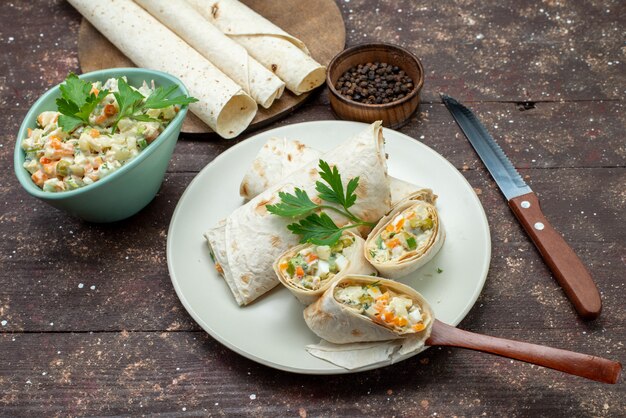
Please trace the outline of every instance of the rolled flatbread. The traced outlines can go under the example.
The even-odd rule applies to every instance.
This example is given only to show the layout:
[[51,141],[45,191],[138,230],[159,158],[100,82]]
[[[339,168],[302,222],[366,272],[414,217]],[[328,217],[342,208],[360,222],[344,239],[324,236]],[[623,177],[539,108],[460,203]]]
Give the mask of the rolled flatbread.
[[260,149],[250,167],[245,174],[240,186],[240,195],[247,199],[251,199],[281,181],[289,175],[307,164],[317,160],[321,157],[323,153],[296,140],[284,138],[272,137]]
[[345,231],[337,244],[333,246],[320,246],[313,244],[302,244],[288,250],[279,256],[275,262],[273,268],[280,282],[304,305],[308,305],[314,302],[336,281],[349,274],[376,275],[376,271],[364,257],[364,239],[350,231]]
[[324,83],[327,68],[315,61],[302,41],[289,34],[245,5],[236,0],[187,0],[192,6],[221,31],[246,48],[249,54],[284,81],[288,89],[297,95],[307,92]]
[[429,336],[435,316],[427,301],[415,290],[401,283],[382,278],[360,275],[347,275],[332,284],[319,300],[305,308],[303,313],[306,324],[314,333],[324,340],[334,344],[341,344],[386,341],[407,338],[418,338],[423,344]]
[[[221,223],[207,232],[205,236],[216,263],[216,267],[224,277],[237,302],[241,305],[248,304],[277,285],[279,281],[271,266],[279,255],[298,243],[298,237],[289,231],[286,226],[294,220],[273,215],[267,211],[266,205],[279,203],[279,191],[292,192],[296,186],[302,189],[313,199],[317,198],[315,183],[319,180],[318,164],[315,160],[237,209]],[[358,198],[355,204],[349,210],[355,215],[368,222],[377,222],[390,208],[390,195],[381,123],[376,121],[361,132],[324,155],[323,159],[331,165],[337,167],[345,186],[350,179],[358,176],[360,180],[355,192]],[[327,213],[338,226],[345,226],[349,220],[331,211]]]
[[221,136],[225,138],[235,137],[247,127],[256,114],[257,104],[244,90],[201,55],[138,5],[130,0],[68,0],[74,7],[116,47],[138,66],[167,72],[179,78],[187,87],[191,95],[200,101],[189,105],[189,109]]
[[[312,161],[317,161],[323,153],[299,141],[291,139],[272,137],[261,147],[252,164],[244,176],[240,188],[240,195],[246,199],[250,199],[279,182],[293,172]],[[390,183],[392,206],[405,198],[410,198],[416,200],[421,196],[434,204],[437,197],[431,190],[393,177],[389,177]]]
[[184,0],[134,0],[141,6],[190,45],[234,81],[260,105],[265,108],[270,107],[274,101],[280,97],[284,91],[285,83],[248,54],[245,48],[227,36],[205,19],[190,5]]
[[[349,370],[356,370],[375,365],[388,365],[408,354],[417,354],[425,349],[425,343],[430,335],[434,318],[433,312],[426,300],[413,289],[398,282],[366,276],[348,275],[334,283],[318,301],[306,308],[304,312],[305,320],[311,329],[323,338],[319,343],[306,346],[306,350],[312,355]],[[419,318],[415,312],[415,308],[407,307],[408,302],[419,309]],[[376,301],[387,293],[387,301]],[[397,296],[401,297],[400,303],[391,301]],[[346,303],[360,294],[357,301]],[[401,311],[404,305],[406,312],[397,313],[398,307]],[[358,288],[353,290],[347,290],[351,285]],[[338,292],[339,287],[345,288]]]
[[445,232],[437,211],[434,205],[429,200],[430,194],[426,192],[419,191],[412,196],[415,200],[408,198],[393,207],[389,214],[382,218],[369,235],[366,241],[364,252],[366,259],[380,272],[383,277],[394,279],[405,276],[420,268],[434,257],[441,248],[445,239]]

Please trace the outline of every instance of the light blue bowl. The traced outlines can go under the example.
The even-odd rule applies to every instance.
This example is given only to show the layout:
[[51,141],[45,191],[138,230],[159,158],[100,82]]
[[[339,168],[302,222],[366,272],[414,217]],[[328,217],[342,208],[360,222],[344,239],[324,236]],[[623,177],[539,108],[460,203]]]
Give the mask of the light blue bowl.
[[[113,222],[130,217],[146,206],[155,196],[161,185],[187,112],[187,106],[183,107],[162,133],[146,148],[135,157],[115,172],[87,186],[73,190],[55,193],[42,191],[32,180],[30,174],[23,166],[25,154],[21,147],[21,140],[27,136],[27,128],[36,128],[36,118],[43,111],[57,109],[55,102],[60,95],[59,84],[48,91],[31,107],[20,128],[15,146],[14,159],[14,169],[20,183],[28,193],[59,209],[90,222]],[[78,77],[91,82],[126,76],[129,84],[135,86],[140,86],[142,82],[154,80],[156,85],[165,87],[175,84],[179,87],[172,95],[189,95],[188,91],[179,79],[163,72],[137,68],[115,68],[86,73]]]

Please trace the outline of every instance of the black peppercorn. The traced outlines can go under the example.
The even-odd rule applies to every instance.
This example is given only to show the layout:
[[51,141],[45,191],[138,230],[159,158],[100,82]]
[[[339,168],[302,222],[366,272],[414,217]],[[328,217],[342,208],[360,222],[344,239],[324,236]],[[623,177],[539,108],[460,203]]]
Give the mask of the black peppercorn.
[[372,104],[384,104],[399,100],[407,96],[414,88],[413,80],[402,70],[398,66],[394,66],[383,62],[370,62],[363,64],[359,64],[347,70],[336,82],[335,87],[341,95],[350,100],[363,103]]

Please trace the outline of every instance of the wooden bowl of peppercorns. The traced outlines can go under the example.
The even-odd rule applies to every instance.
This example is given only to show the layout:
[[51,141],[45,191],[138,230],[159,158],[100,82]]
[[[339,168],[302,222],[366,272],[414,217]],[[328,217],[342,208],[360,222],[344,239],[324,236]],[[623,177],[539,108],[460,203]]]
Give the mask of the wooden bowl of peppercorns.
[[396,45],[379,43],[358,45],[345,50],[333,58],[328,67],[326,82],[330,92],[330,104],[338,118],[371,123],[381,119],[385,127],[396,128],[405,124],[418,108],[421,89],[424,81],[424,72],[420,60],[409,51]]

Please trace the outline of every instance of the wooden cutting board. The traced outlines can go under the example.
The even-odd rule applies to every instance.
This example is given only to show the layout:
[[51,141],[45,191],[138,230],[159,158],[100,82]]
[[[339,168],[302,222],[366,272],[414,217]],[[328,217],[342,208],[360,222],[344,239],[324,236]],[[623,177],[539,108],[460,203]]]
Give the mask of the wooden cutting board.
[[[278,1],[256,0],[241,0],[245,4],[289,33],[300,39],[306,44],[314,59],[326,66],[333,57],[345,48],[345,28],[341,13],[334,0],[286,0]],[[78,45],[78,55],[82,72],[86,72],[115,67],[134,67],[135,65],[91,25],[87,20],[83,19],[79,30]],[[247,131],[259,128],[287,115],[305,101],[310,93],[297,96],[286,90],[283,96],[268,109],[260,107]],[[198,134],[212,133],[213,131],[190,111],[182,127],[182,132]]]

